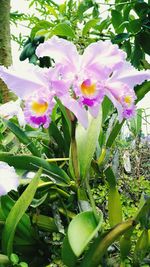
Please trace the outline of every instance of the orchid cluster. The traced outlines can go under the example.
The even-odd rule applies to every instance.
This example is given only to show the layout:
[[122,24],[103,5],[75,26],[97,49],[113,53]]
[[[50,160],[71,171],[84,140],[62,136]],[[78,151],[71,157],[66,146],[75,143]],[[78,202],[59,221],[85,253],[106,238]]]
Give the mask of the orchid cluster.
[[126,61],[126,54],[115,45],[108,41],[100,41],[91,44],[87,47],[82,55],[78,53],[75,45],[71,42],[55,36],[39,45],[36,51],[38,57],[50,56],[54,61],[54,65],[49,68],[41,68],[27,63],[23,65],[23,68],[15,70],[13,67],[8,68],[0,67],[0,76],[7,85],[9,89],[15,93],[24,103],[24,115],[26,123],[36,128],[40,126],[47,128],[50,123],[50,117],[55,104],[55,99],[59,98],[65,107],[74,113],[80,123],[86,128],[88,125],[88,111],[93,117],[97,117],[101,104],[105,96],[109,98],[117,109],[119,122],[124,119],[132,117],[135,113],[135,103],[136,96],[134,90],[134,86],[141,83],[150,78],[150,71],[137,71],[130,63]]

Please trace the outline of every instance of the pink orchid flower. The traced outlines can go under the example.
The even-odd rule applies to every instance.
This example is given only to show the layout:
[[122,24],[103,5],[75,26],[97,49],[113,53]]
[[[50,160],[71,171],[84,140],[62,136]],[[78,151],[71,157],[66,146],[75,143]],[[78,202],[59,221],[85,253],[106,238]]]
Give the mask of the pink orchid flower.
[[50,116],[52,112],[55,103],[54,96],[60,97],[64,105],[73,112],[83,126],[87,128],[88,121],[86,112],[77,101],[70,96],[67,83],[64,83],[64,81],[59,79],[58,75],[55,69],[49,68],[41,69],[40,67],[36,66],[26,63],[20,68],[14,69],[13,67],[7,68],[0,66],[0,76],[7,85],[9,89],[15,93],[19,97],[23,100],[25,105],[24,112],[26,122],[37,129],[41,125],[46,128],[49,126],[50,120]]
[[136,98],[134,91],[134,86],[141,83],[150,78],[150,71],[138,71],[125,60],[126,56],[125,52],[119,49],[117,45],[113,45],[110,41],[100,41],[91,44],[85,49],[83,54],[81,56],[78,52],[75,45],[71,42],[54,36],[49,40],[39,45],[36,51],[37,57],[49,56],[53,58],[55,62],[55,67],[57,70],[61,79],[68,84],[70,92],[75,98],[80,105],[88,107],[91,114],[95,117],[98,115],[100,105],[103,100],[105,95],[109,97],[118,111],[119,122],[121,122],[123,118],[129,118],[135,114],[135,108],[134,101]]

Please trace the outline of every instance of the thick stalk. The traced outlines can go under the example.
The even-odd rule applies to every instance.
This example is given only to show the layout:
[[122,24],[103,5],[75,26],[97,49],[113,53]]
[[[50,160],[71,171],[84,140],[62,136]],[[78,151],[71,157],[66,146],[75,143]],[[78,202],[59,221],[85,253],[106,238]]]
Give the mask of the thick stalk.
[[[6,67],[10,66],[12,64],[11,49],[11,44],[10,25],[10,0],[0,0],[0,65],[2,65]],[[0,91],[2,95],[2,103],[9,101],[9,91],[7,87],[1,79],[0,80]]]

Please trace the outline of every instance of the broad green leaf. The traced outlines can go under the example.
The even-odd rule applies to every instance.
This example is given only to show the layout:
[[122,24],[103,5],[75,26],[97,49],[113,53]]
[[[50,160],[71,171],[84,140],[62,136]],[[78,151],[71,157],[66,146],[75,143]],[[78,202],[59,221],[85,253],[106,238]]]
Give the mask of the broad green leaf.
[[136,68],[140,68],[139,67],[141,64],[141,60],[144,59],[144,54],[139,41],[137,36],[136,35],[134,43],[134,47],[133,52],[131,58],[131,62]]
[[34,142],[30,139],[28,137],[23,130],[18,127],[17,125],[12,122],[8,120],[7,122],[5,119],[5,123],[7,126],[15,135],[19,140],[19,141],[25,145],[26,145],[26,146],[33,155],[40,157],[41,155],[41,154],[38,149],[37,149],[33,143]]
[[46,160],[42,159],[37,157],[31,156],[26,155],[14,156],[8,153],[0,153],[0,160],[7,162],[8,164],[13,166],[17,169],[22,169],[26,170],[35,171],[42,167],[44,173],[48,174],[50,179],[58,184],[65,186],[65,185],[69,184],[70,180],[70,179],[64,170],[63,170],[57,166],[58,165],[48,163]]
[[77,258],[75,254],[73,252],[68,240],[68,235],[66,235],[63,242],[62,249],[62,257],[63,263],[67,266],[71,267],[75,267],[76,265]]
[[99,20],[100,19],[92,19],[88,21],[83,28],[82,33],[82,35],[86,35],[90,30],[91,28],[95,27]]
[[102,226],[102,213],[99,218],[99,223],[96,222],[95,217],[92,211],[87,211],[79,214],[73,219],[69,225],[68,232],[68,239],[71,247],[75,255],[78,257],[80,256],[88,244],[93,238]]
[[80,174],[81,178],[85,178],[89,169],[91,163],[96,147],[98,140],[98,139],[100,132],[102,120],[102,110],[100,109],[99,113],[97,117],[98,118],[93,118],[93,117],[89,115],[89,125],[87,129],[84,129],[80,124],[77,126],[76,133],[76,137],[78,154],[78,158],[80,169]]
[[58,128],[55,122],[52,121],[50,124],[49,129],[48,129],[50,137],[53,137],[56,142],[58,145],[58,147],[62,154],[65,152],[66,156],[67,155],[67,151],[68,152],[66,148],[66,144],[65,140],[62,135],[60,130]]
[[121,128],[124,122],[124,120],[122,123],[116,122],[116,123],[111,132],[107,140],[106,145],[107,148],[111,147],[117,136],[120,131]]
[[116,178],[111,167],[109,167],[111,166],[107,167],[104,171],[106,178],[110,186],[111,188],[112,186],[112,188],[116,186]]
[[109,114],[113,109],[113,107],[112,102],[108,99],[110,98],[105,97],[102,103],[102,114],[103,124],[107,118]]
[[140,31],[141,29],[141,23],[139,19],[137,19],[130,21],[129,26],[130,27],[127,27],[128,30],[135,34],[136,33]]
[[104,236],[98,235],[98,237],[94,240],[93,244],[92,244],[82,260],[80,265],[78,266],[81,267],[96,267],[100,264],[103,257],[106,252],[108,247],[115,241],[117,240],[119,236],[120,236],[133,227],[134,223],[134,220],[129,220],[127,221],[126,221],[117,225],[117,226],[112,229]]
[[31,33],[30,35],[32,39],[35,37],[36,33],[40,30],[49,30],[55,25],[53,23],[46,21],[43,20],[41,21],[40,22],[36,24],[36,26],[32,28]]
[[[44,36],[46,41],[49,37],[49,28],[48,30],[46,29],[41,29],[37,31],[35,35],[36,37],[40,36]],[[31,62],[31,61],[30,60],[30,62]]]
[[2,235],[2,248],[4,252],[5,253],[10,256],[13,250],[13,241],[17,225],[29,206],[33,198],[37,188],[42,171],[40,168],[39,170],[27,188],[22,194],[13,207],[10,212],[6,220],[4,228]]
[[117,10],[111,10],[112,19],[112,23],[114,28],[117,33],[121,33],[123,31],[121,30],[123,29],[119,28],[123,21],[123,19],[121,13]]
[[144,51],[146,53],[149,55],[150,55],[150,44],[149,46],[150,35],[149,31],[145,32],[140,32],[138,36],[138,40]]
[[148,82],[145,82],[142,84],[135,87],[135,91],[137,98],[136,102],[139,102],[150,90],[150,81],[146,81]]
[[148,11],[149,8],[148,4],[143,1],[137,1],[137,3],[135,3],[134,8],[134,9],[140,18],[141,19],[142,19],[146,18]]
[[115,227],[114,226],[122,221],[122,208],[120,200],[120,196],[118,191],[116,187],[111,187],[109,188],[108,197],[108,211],[109,223],[111,227]]
[[[29,216],[26,214],[24,214],[19,222],[17,226],[17,233],[24,239],[28,240],[29,242],[29,244],[33,244],[34,242],[33,238],[34,234],[33,228],[32,228]],[[0,212],[3,212],[4,220],[6,220],[11,210],[15,204],[15,202],[10,196],[6,195],[4,196],[2,196],[0,200]]]
[[111,167],[109,167],[105,170],[105,174],[109,185],[108,200],[108,213],[110,226],[113,227],[117,224],[121,222],[122,222],[122,209],[119,192],[118,191],[116,185],[116,179],[112,170]]
[[76,36],[74,31],[71,26],[64,22],[62,23],[60,23],[55,26],[50,33],[51,36],[56,35],[60,36],[67,37],[75,38]]

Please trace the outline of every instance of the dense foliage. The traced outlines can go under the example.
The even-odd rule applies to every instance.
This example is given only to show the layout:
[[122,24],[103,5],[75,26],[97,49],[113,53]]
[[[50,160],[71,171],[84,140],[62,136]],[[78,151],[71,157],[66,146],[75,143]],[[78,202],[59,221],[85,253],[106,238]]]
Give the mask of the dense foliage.
[[[36,129],[30,125],[21,128],[17,117],[6,116],[0,120],[0,160],[14,167],[20,178],[20,185],[17,191],[11,191],[7,194],[0,197],[0,226],[1,230],[0,237],[1,243],[0,266],[33,266],[46,267],[66,266],[70,267],[79,266],[83,267],[114,266],[149,266],[150,232],[150,189],[148,173],[149,161],[142,168],[138,160],[143,155],[149,156],[149,144],[142,142],[141,125],[142,110],[138,110],[137,115],[131,120],[127,122],[131,133],[129,139],[123,139],[121,129],[125,123],[125,119],[119,122],[116,110],[109,98],[105,97],[102,105],[102,110],[96,118],[90,117],[88,129],[84,129],[68,111],[57,97],[55,107],[52,112],[50,126],[46,129],[41,126]],[[53,55],[39,57],[35,54],[37,48],[55,35],[72,42],[76,45],[81,54],[89,44],[103,40],[109,40],[127,53],[127,58],[138,70],[146,70],[150,68],[147,57],[150,53],[149,39],[150,35],[150,10],[149,1],[130,1],[116,0],[113,5],[107,1],[100,3],[92,0],[78,1],[69,0],[59,5],[52,1],[35,0],[29,1],[30,7],[34,6],[40,16],[36,15],[20,14],[16,12],[11,13],[11,21],[17,24],[18,21],[27,21],[31,30],[30,36],[25,40],[23,36],[18,41],[23,49],[20,56],[21,61],[27,60],[32,64],[48,68],[54,65]],[[146,81],[134,88],[137,97],[136,102],[142,99],[149,90],[150,82]]]

